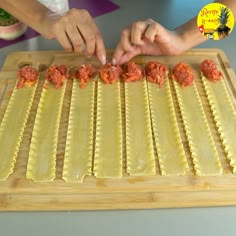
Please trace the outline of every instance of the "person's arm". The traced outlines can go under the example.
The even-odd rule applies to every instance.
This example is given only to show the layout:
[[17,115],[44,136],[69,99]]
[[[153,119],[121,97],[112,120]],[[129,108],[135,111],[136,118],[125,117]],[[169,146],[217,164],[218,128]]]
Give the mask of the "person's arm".
[[226,6],[233,12],[235,21],[236,21],[236,2],[233,0],[217,0],[213,2],[224,4]]
[[71,9],[66,13],[62,15],[56,15],[51,13],[50,10],[36,0],[0,0],[0,8],[2,8],[18,19],[34,29],[38,32],[44,37],[48,39],[57,39],[66,51],[70,51],[74,50],[75,52],[82,53],[84,44],[86,47],[86,51],[87,55],[95,54],[102,63],[104,64],[106,60],[106,56],[105,47],[100,33],[90,14],[86,10],[82,9]]
[[[186,48],[184,51],[189,49],[207,40],[207,38],[202,36],[199,32],[198,28],[196,27],[197,17],[195,17],[193,18],[184,24],[178,27],[175,31],[179,34],[182,39],[184,44],[185,44]],[[233,13],[236,18],[236,1],[228,0],[216,0],[215,3],[221,3],[227,6]]]
[[[201,34],[197,26],[197,17],[195,17],[190,20],[182,25],[171,31],[165,28],[161,25],[151,19],[135,22],[130,26],[122,30],[121,38],[114,52],[112,63],[115,64],[122,64],[127,62],[133,57],[141,54],[156,55],[178,55],[191,48],[202,43],[208,39]],[[228,0],[219,0],[214,2],[221,3],[225,5],[230,8],[236,17],[236,1]]]
[[50,32],[46,32],[47,29],[42,29],[41,25],[45,18],[48,17],[49,11],[46,7],[37,1],[25,0],[14,1],[8,0],[1,0],[0,3],[0,8],[2,8],[15,17],[28,25],[33,28],[41,34],[45,34],[46,36],[51,37]]

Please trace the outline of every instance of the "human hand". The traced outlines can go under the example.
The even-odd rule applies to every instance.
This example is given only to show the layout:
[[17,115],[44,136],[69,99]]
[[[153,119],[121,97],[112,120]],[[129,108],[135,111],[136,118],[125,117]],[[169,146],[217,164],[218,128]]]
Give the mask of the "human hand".
[[114,52],[112,63],[115,64],[122,64],[128,61],[133,57],[141,54],[152,55],[177,55],[183,52],[188,49],[186,44],[185,44],[181,34],[177,31],[170,31],[165,28],[161,25],[151,19],[148,19],[144,21],[139,21],[134,23],[129,27],[123,29],[120,40]]
[[48,14],[45,18],[43,22],[43,29],[41,35],[48,39],[57,39],[62,46],[66,51],[74,51],[78,53],[84,53],[84,49],[87,56],[95,55],[100,60],[103,65],[106,61],[106,53],[104,43],[101,35],[89,12],[83,9],[71,9],[66,13],[62,15]]

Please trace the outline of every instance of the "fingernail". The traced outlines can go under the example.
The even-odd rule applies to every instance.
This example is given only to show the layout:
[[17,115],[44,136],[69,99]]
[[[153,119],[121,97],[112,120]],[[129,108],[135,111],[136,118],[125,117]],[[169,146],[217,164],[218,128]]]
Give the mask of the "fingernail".
[[116,65],[116,59],[114,57],[112,60],[112,64],[115,65]]
[[103,55],[101,59],[101,61],[103,65],[106,64],[106,57]]

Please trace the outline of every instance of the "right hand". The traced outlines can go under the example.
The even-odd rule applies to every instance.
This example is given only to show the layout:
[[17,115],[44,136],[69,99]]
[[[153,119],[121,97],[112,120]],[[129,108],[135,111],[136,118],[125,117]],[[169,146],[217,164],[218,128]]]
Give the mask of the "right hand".
[[83,53],[84,49],[87,56],[95,55],[104,65],[106,61],[106,53],[104,43],[101,35],[97,27],[88,11],[83,9],[71,9],[63,15],[48,14],[48,15],[44,21],[43,26],[42,36],[48,39],[57,39],[62,46],[66,51],[74,51],[77,53]]

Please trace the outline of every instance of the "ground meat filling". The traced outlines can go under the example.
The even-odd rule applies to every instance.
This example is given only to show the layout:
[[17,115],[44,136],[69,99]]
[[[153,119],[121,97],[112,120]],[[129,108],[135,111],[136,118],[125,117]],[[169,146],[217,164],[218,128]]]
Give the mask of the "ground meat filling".
[[166,71],[167,71],[167,67],[161,63],[157,61],[151,61],[149,62],[148,62],[145,68],[145,71],[147,80],[153,83],[157,83],[160,87],[162,87],[164,83]]
[[221,71],[219,71],[214,61],[209,59],[206,59],[201,63],[200,70],[204,75],[205,76],[210,80],[214,82],[216,82],[222,78],[222,76],[223,76]]
[[95,69],[91,66],[93,65],[87,64],[89,65],[82,65],[77,69],[74,71],[74,78],[76,78],[80,83],[80,88],[84,89],[86,85],[86,83],[88,83],[91,78],[95,75]]
[[25,66],[19,69],[17,76],[18,78],[17,88],[31,87],[34,86],[37,80],[39,73],[35,68],[29,65],[27,66]]
[[63,86],[66,80],[69,76],[67,67],[64,65],[59,66],[55,65],[51,65],[46,72],[46,80],[47,80],[54,84],[55,88],[59,89],[59,88]]
[[107,84],[111,84],[116,83],[121,75],[122,71],[121,67],[118,65],[113,65],[110,63],[108,63],[99,68],[99,72],[101,79]]
[[172,73],[171,78],[178,82],[181,86],[182,87],[191,86],[194,80],[194,75],[192,70],[191,67],[183,62],[179,62],[172,70]]
[[143,74],[142,70],[140,66],[134,62],[130,62],[124,65],[124,69],[122,75],[123,80],[126,82],[132,82],[141,80],[143,78]]

